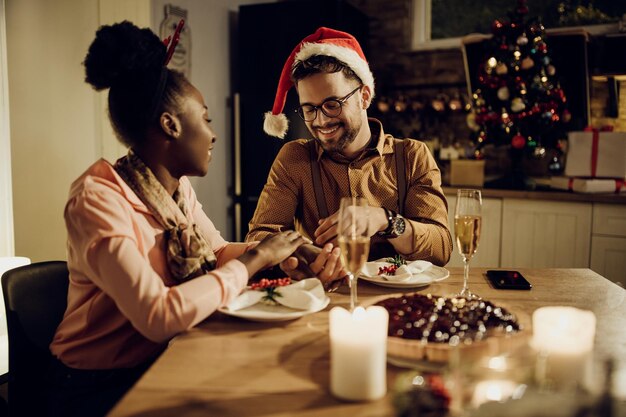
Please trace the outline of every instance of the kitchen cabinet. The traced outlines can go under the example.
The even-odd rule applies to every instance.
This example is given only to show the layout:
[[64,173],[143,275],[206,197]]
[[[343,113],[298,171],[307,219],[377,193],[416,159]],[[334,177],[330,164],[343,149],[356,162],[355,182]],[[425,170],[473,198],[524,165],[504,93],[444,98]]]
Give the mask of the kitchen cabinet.
[[591,242],[591,259],[590,266],[594,271],[607,278],[623,286],[626,286],[626,210],[625,206],[604,204],[594,204],[593,211],[593,224]]
[[[485,198],[483,201],[481,234],[477,251],[471,260],[470,267],[494,267],[499,265],[500,261],[501,228],[502,210],[502,199],[492,198]],[[454,244],[453,252],[447,266],[454,267],[459,266],[463,266],[463,259],[458,250],[455,239],[454,228],[454,213],[456,202],[456,196],[447,197],[448,205],[448,220]]]
[[512,199],[504,199],[502,218],[501,266],[507,268],[527,267],[540,268],[564,268],[589,267],[591,226],[592,222],[592,205],[588,203],[543,201]]
[[[626,196],[606,194],[582,194],[563,192],[514,191],[485,189],[483,193],[483,226],[478,250],[471,262],[472,266],[492,268],[554,267],[573,268],[589,268],[626,288]],[[449,205],[448,219],[454,240],[454,211],[456,200],[456,188],[446,187],[444,191]],[[462,259],[455,245],[448,267],[462,266]]]

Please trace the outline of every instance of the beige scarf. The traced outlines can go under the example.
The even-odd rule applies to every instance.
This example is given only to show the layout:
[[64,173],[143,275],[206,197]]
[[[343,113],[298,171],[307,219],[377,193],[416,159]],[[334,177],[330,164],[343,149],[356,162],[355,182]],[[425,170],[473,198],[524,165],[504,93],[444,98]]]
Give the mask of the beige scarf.
[[166,255],[169,269],[174,279],[180,283],[194,278],[214,269],[216,264],[216,258],[211,248],[199,231],[196,225],[191,221],[188,208],[178,188],[171,197],[152,172],[131,149],[125,157],[119,159],[115,165],[115,170],[148,208],[160,224],[165,230]]

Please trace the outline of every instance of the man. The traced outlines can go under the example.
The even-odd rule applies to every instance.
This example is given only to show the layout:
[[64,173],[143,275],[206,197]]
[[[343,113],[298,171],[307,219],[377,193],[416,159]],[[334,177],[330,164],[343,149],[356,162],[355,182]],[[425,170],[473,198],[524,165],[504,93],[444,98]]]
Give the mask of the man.
[[313,137],[313,141],[302,139],[286,143],[276,157],[261,195],[246,240],[258,240],[282,230],[295,229],[312,240],[317,247],[309,245],[302,261],[311,262],[312,269],[320,278],[334,280],[340,275],[341,262],[331,262],[340,256],[336,245],[338,212],[341,196],[363,196],[370,202],[368,222],[371,235],[370,260],[398,254],[409,260],[422,259],[443,266],[449,259],[452,243],[447,221],[447,204],[441,188],[440,171],[424,143],[413,140],[400,141],[384,133],[381,122],[366,115],[374,95],[374,79],[360,46],[350,34],[322,27],[298,44],[286,62],[282,72],[272,112],[266,114],[264,128],[268,134],[283,138],[287,130],[287,118],[282,113],[288,89],[294,86],[299,94],[300,106],[297,110]]

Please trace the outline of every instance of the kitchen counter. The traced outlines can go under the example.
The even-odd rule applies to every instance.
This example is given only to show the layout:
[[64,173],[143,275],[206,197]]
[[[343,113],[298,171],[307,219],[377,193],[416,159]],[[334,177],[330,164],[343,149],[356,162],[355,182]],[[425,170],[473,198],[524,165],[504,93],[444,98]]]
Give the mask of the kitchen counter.
[[[529,200],[559,201],[568,202],[582,202],[626,205],[626,193],[617,194],[611,193],[576,193],[568,191],[552,190],[554,189],[529,191],[527,190],[508,190],[500,189],[482,188],[482,198],[509,198]],[[464,188],[475,188],[469,187],[444,186],[443,189],[446,196],[456,196],[457,189]]]

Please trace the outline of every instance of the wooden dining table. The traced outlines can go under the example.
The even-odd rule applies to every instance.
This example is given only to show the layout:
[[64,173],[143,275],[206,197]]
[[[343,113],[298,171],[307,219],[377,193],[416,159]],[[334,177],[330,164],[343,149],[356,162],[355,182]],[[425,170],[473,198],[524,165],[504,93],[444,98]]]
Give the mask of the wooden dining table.
[[[346,416],[351,417],[394,416],[393,388],[396,378],[408,370],[387,364],[387,395],[379,400],[367,402],[348,402],[333,397],[329,390],[330,356],[328,312],[334,306],[349,307],[349,289],[342,288],[337,292],[329,294],[331,301],[325,310],[290,321],[276,322],[251,322],[217,312],[199,325],[173,339],[162,355],[110,413],[110,417],[209,416]],[[523,332],[531,332],[532,312],[540,307],[553,305],[572,306],[592,311],[597,319],[594,353],[594,362],[599,365],[607,358],[614,358],[617,364],[626,367],[626,290],[588,269],[518,269],[534,285],[530,291],[493,289],[485,278],[485,269],[473,268],[470,274],[470,288],[483,298],[506,307],[517,316],[524,328]],[[382,296],[417,291],[424,294],[447,295],[460,291],[464,275],[461,268],[450,268],[450,277],[421,288],[385,288],[362,280],[358,282],[359,302],[365,304]]]

